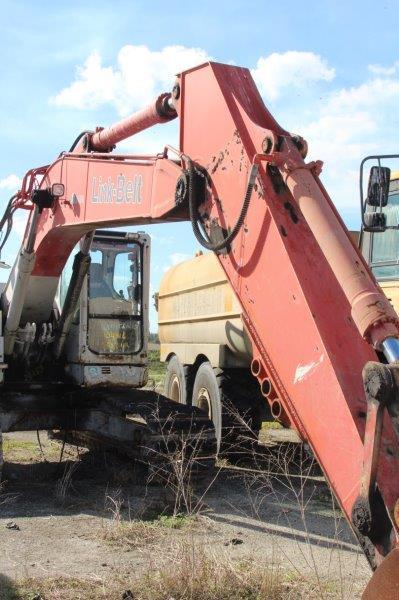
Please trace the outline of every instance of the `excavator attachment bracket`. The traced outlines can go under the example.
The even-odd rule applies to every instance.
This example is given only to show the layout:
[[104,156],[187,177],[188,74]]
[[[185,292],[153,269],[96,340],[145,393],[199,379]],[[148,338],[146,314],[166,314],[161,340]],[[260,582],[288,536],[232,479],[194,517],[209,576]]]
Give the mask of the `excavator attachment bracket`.
[[386,555],[392,548],[391,543],[392,523],[384,505],[377,483],[377,476],[384,416],[385,410],[395,403],[398,390],[395,378],[395,372],[399,368],[395,365],[388,365],[369,361],[363,369],[363,381],[367,403],[367,411],[364,438],[364,450],[360,489],[360,493],[352,508],[352,524],[360,535],[359,537],[370,563],[374,569],[378,566],[379,561],[374,552],[370,553],[369,544],[364,538],[368,538],[373,544],[381,549],[382,556]]

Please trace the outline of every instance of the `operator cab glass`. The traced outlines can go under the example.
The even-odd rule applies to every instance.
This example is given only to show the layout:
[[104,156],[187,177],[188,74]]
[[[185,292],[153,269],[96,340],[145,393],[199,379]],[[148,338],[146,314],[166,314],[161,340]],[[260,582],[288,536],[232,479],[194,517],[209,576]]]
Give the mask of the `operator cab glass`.
[[142,269],[141,246],[137,243],[122,243],[115,241],[106,242],[102,240],[92,244],[90,269],[88,276],[88,319],[87,338],[88,348],[93,352],[99,354],[134,354],[140,351],[142,344]]
[[[386,280],[399,279],[399,229],[387,229],[383,232],[375,232],[370,234],[368,253],[369,263],[375,277],[379,280]],[[383,208],[383,212],[386,216],[386,224],[389,226],[399,226],[399,179],[395,179],[390,182],[390,188],[388,201],[387,205]]]

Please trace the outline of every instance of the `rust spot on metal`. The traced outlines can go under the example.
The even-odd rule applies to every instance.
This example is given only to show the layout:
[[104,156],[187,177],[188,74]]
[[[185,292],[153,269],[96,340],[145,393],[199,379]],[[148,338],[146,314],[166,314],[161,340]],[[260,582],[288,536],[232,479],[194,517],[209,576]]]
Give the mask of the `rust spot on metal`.
[[298,223],[299,219],[294,207],[289,201],[286,201],[284,204],[284,208],[288,211],[291,219],[294,224]]
[[240,144],[241,142],[241,137],[239,132],[237,129],[234,131],[233,138],[235,141],[235,143]]
[[215,163],[211,170],[211,174],[214,174],[217,170],[223,161],[225,156],[225,151],[220,151]]

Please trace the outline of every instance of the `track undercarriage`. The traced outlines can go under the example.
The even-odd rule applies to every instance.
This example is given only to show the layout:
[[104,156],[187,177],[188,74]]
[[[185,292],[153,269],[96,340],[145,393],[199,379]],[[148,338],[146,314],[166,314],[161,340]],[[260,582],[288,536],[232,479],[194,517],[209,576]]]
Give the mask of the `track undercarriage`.
[[176,403],[151,390],[134,390],[127,388],[82,388],[65,384],[15,383],[3,388],[0,403],[0,432],[47,430],[54,432],[57,438],[93,449],[99,448],[110,450],[149,467],[154,475],[161,479],[167,478],[178,472],[183,473],[192,481],[201,481],[209,476],[215,463],[216,445],[213,425],[206,415],[197,408]]

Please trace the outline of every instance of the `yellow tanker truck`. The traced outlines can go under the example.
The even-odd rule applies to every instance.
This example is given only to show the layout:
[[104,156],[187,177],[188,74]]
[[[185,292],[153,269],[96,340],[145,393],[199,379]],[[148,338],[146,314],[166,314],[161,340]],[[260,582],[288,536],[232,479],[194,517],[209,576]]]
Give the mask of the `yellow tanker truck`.
[[[164,394],[177,402],[192,404],[201,408],[209,414],[215,426],[219,447],[224,444],[229,448],[234,447],[240,440],[257,437],[262,421],[280,417],[270,413],[268,402],[262,395],[257,382],[250,372],[252,349],[241,319],[241,307],[215,255],[198,253],[198,255],[171,268],[161,280],[158,298],[158,317],[161,361],[167,362]],[[364,256],[381,286],[395,308],[399,313],[399,232],[397,228],[391,229],[387,228],[382,231],[371,231],[351,232],[353,240],[360,245]],[[399,171],[391,174],[389,189],[389,202],[383,207],[367,208],[376,212],[380,210],[386,215],[386,225],[399,226]]]
[[207,412],[214,422],[219,448],[223,445],[224,451],[233,452],[249,441],[257,438],[262,421],[271,418],[266,399],[262,396],[257,381],[250,372],[252,349],[241,319],[241,307],[215,255],[198,253],[193,259],[185,261],[171,268],[161,280],[158,298],[158,317],[161,361],[167,362],[164,394],[177,402],[193,404]]

